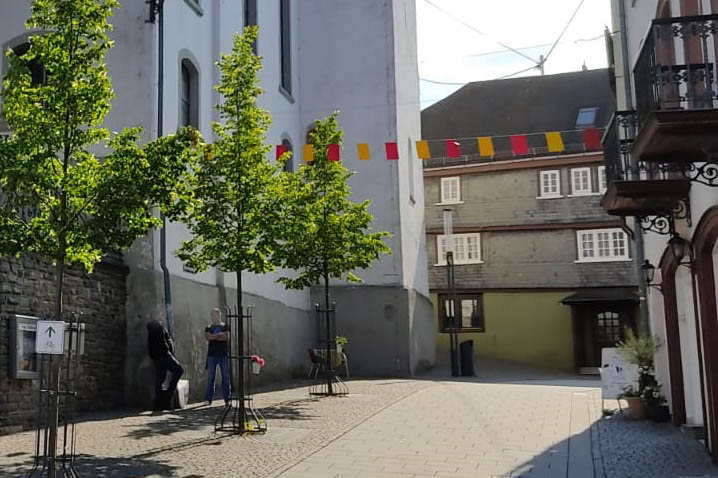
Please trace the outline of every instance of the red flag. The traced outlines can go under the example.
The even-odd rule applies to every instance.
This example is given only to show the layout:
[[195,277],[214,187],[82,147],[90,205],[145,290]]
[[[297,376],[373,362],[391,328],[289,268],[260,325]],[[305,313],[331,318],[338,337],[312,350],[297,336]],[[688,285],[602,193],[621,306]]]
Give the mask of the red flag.
[[513,153],[517,156],[530,154],[530,150],[528,144],[526,135],[511,135],[511,141]]
[[599,129],[592,128],[584,130],[583,137],[586,150],[602,150],[601,138],[601,134]]
[[329,144],[328,146],[328,150],[327,155],[328,161],[340,161],[340,149],[338,144]]
[[398,147],[397,143],[393,142],[387,142],[385,145],[386,150],[386,154],[387,160],[399,160],[399,156]]
[[446,140],[446,149],[447,157],[452,158],[459,158],[461,155],[460,144],[455,140]]
[[276,155],[275,159],[278,160],[282,157],[282,155],[286,153],[287,151],[287,146],[283,144],[279,145],[277,145],[276,150]]

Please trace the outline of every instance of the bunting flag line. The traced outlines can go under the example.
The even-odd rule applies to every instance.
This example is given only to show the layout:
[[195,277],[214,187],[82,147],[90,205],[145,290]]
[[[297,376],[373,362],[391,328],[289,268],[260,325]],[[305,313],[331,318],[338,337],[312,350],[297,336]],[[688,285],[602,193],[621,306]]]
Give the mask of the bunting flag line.
[[548,151],[551,152],[560,152],[564,151],[565,147],[561,136],[559,132],[549,132],[545,134]]
[[358,144],[357,145],[357,151],[359,160],[370,160],[371,158],[370,149],[368,144],[366,143],[360,143]]
[[478,137],[479,152],[480,156],[485,157],[493,157],[495,154],[492,138],[490,137]]
[[528,145],[527,136],[525,135],[514,135],[510,137],[513,151],[514,155],[519,156],[526,155],[530,154],[530,149]]
[[461,156],[461,152],[459,143],[455,139],[446,140],[446,149],[447,157],[452,158],[458,158]]
[[327,157],[328,161],[330,161],[335,162],[340,161],[340,149],[338,144],[329,144],[328,147],[327,153]]
[[431,155],[430,153],[428,141],[424,140],[416,141],[416,149],[418,157],[423,160],[430,159]]
[[314,160],[313,156],[314,154],[314,149],[313,145],[309,144],[305,144],[303,147],[303,159],[305,163],[312,163]]
[[584,130],[583,136],[585,145],[587,150],[598,150],[602,149],[601,138],[601,132],[597,129],[593,128]]
[[386,159],[389,160],[399,160],[399,156],[398,147],[397,143],[393,142],[387,142],[386,144],[385,142],[386,155]]
[[[462,157],[462,143],[467,156],[476,156],[476,148],[478,144],[478,157],[500,159],[549,153],[568,153],[597,152],[602,150],[602,130],[597,128],[570,131],[491,136],[484,136],[476,138],[423,140],[415,140],[416,156],[422,160],[432,159],[432,149],[429,144],[444,142],[444,156],[434,148],[435,158],[445,157],[454,159]],[[400,160],[398,142],[384,142],[386,160],[395,161]],[[366,161],[371,159],[371,144],[359,142],[356,146],[358,160]],[[332,161],[341,161],[341,147],[337,144],[329,144],[327,150],[327,160]],[[303,161],[311,164],[314,160],[314,146],[306,143],[303,147]],[[276,146],[275,158],[278,160],[290,150],[286,144],[280,144]],[[473,148],[467,146],[469,140],[474,142]],[[529,136],[533,146],[529,146]]]

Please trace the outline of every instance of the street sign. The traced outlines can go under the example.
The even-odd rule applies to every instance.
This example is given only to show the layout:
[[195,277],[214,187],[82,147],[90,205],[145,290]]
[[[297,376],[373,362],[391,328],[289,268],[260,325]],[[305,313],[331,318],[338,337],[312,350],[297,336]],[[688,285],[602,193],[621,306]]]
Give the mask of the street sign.
[[36,346],[36,352],[40,354],[45,354],[62,355],[64,352],[65,322],[59,321],[37,321]]

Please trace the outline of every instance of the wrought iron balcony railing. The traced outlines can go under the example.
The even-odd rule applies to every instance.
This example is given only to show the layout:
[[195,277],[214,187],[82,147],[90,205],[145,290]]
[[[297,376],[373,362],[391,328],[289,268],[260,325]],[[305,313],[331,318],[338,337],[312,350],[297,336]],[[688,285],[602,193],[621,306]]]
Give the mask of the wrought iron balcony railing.
[[652,113],[658,111],[715,109],[718,105],[718,86],[716,82],[716,64],[718,48],[718,14],[662,19],[654,20],[639,56],[634,71],[638,125],[639,131]]
[[606,174],[608,183],[615,181],[627,180],[631,179],[631,171],[636,169],[631,163],[630,147],[635,136],[636,124],[636,112],[632,110],[630,111],[616,111],[610,121],[603,138],[604,159],[606,167]]

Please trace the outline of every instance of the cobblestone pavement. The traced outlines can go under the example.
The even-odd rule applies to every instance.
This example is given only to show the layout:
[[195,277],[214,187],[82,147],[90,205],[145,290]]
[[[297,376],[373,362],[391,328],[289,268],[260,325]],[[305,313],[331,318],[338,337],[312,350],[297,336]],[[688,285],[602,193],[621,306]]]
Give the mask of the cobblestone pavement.
[[465,477],[470,478],[509,477],[593,477],[593,466],[589,428],[599,409],[595,405],[598,394],[594,381],[499,383],[481,383],[457,381],[440,383],[421,390],[377,414],[329,445],[282,474],[281,478],[342,478],[346,477],[371,478]]
[[597,454],[601,460],[597,465],[596,478],[643,478],[718,477],[718,467],[713,466],[706,450],[700,442],[678,430],[670,424],[658,424],[647,421],[632,421],[619,414],[600,420],[595,427],[598,435]]
[[[78,430],[78,470],[84,478],[236,478],[271,477],[315,451],[376,412],[410,394],[432,385],[430,381],[379,380],[350,382],[351,394],[344,398],[311,399],[306,386],[255,395],[255,404],[265,416],[270,432],[265,435],[218,437],[213,434],[213,423],[222,408],[193,406],[188,409],[160,414],[144,413],[137,415],[96,417],[80,424]],[[32,464],[33,432],[0,437],[0,478],[24,478]]]
[[[469,380],[447,380],[439,376],[418,380],[351,381],[349,397],[312,399],[304,385],[256,395],[256,403],[266,416],[269,429],[268,434],[243,437],[219,437],[213,434],[213,422],[221,408],[197,407],[164,414],[148,413],[89,417],[80,424],[78,439],[79,469],[82,477],[113,478],[309,478],[397,478],[454,477],[479,478],[498,477],[641,478],[718,477],[700,443],[665,425],[628,421],[619,416],[599,419],[602,406],[597,381],[545,376],[525,376],[508,373]],[[0,438],[0,478],[23,478],[32,463],[33,433],[24,433]]]

